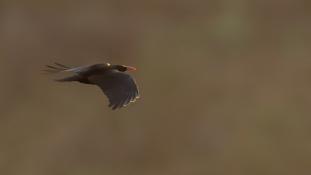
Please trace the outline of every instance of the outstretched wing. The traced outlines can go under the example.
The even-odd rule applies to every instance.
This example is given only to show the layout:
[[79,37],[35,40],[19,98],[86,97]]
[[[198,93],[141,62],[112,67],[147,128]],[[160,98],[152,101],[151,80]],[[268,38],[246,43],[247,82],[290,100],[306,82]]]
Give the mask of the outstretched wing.
[[91,82],[99,86],[106,96],[108,97],[109,101],[109,105],[113,110],[127,105],[131,102],[134,102],[138,97],[139,99],[139,94],[137,86],[133,78],[128,74],[114,70],[114,71],[107,72],[106,74],[102,75],[93,75],[88,78],[90,82]]

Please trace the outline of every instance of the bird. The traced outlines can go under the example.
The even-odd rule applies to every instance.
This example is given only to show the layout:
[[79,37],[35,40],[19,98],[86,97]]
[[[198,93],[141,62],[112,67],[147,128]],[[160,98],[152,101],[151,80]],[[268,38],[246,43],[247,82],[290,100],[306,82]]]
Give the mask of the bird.
[[76,67],[70,67],[60,63],[55,62],[54,65],[46,65],[46,69],[43,71],[50,73],[54,73],[69,72],[74,74],[60,79],[55,79],[55,81],[60,82],[77,82],[90,85],[97,85],[103,92],[107,97],[109,101],[109,107],[113,110],[127,106],[129,103],[134,102],[139,98],[139,91],[134,78],[126,72],[130,71],[134,71],[137,69],[131,66],[119,65],[117,64],[113,65],[109,63],[102,63]]

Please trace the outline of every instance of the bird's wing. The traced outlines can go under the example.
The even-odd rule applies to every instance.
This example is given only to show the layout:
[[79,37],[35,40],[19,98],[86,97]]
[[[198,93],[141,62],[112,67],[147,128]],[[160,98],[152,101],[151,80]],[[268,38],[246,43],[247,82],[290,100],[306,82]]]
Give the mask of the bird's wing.
[[128,74],[122,72],[116,71],[112,71],[102,75],[93,75],[89,77],[89,81],[90,81],[99,86],[106,96],[108,97],[109,101],[109,105],[113,110],[125,106],[131,102],[134,102],[138,97],[139,99],[139,94],[137,86],[134,79]]

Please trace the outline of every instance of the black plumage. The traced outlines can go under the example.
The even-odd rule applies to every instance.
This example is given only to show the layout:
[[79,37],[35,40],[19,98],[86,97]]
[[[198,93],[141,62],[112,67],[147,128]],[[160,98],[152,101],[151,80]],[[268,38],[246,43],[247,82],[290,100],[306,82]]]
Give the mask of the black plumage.
[[100,64],[96,64],[72,68],[68,66],[58,63],[54,63],[56,64],[52,66],[47,64],[47,69],[44,71],[51,73],[68,72],[72,72],[73,75],[60,79],[55,80],[61,82],[67,82],[76,81],[81,83],[95,85],[99,86],[104,93],[109,99],[109,105],[113,110],[127,105],[131,102],[134,102],[139,96],[139,92],[135,81],[130,75],[124,72],[128,71],[137,70],[134,68],[129,66],[119,65],[111,65],[108,63]]

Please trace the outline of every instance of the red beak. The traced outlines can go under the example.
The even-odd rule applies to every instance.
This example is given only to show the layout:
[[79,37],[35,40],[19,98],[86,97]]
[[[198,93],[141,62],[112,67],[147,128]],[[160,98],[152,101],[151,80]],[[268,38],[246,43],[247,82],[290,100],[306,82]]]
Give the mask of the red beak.
[[127,66],[126,65],[127,71],[136,71],[137,69],[135,67]]

